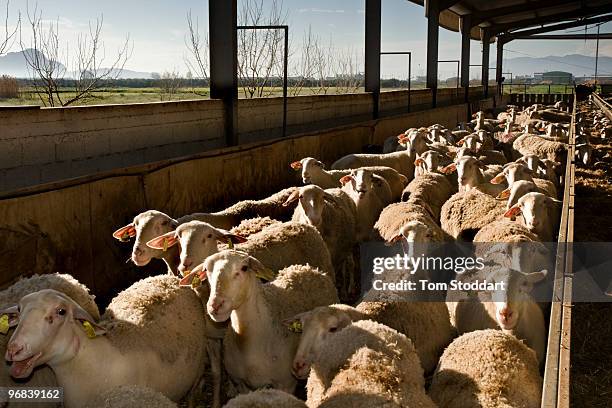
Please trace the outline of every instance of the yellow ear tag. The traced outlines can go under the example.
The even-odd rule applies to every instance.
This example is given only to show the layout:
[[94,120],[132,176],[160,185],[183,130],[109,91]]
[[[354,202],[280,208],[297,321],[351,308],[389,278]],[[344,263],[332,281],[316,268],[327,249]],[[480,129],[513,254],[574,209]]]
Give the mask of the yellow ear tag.
[[185,270],[185,272],[184,270],[182,274],[183,276],[184,277],[185,277],[191,273],[191,271],[189,270]]
[[163,245],[163,251],[166,252],[168,248],[168,239],[166,238],[164,238]]
[[276,275],[275,272],[269,269],[265,269],[265,270],[256,273],[257,278],[265,280],[269,282],[275,279]]
[[121,242],[125,242],[129,241],[130,237],[129,233],[126,231],[121,237],[121,239],[120,237]]
[[302,333],[302,326],[301,321],[297,320],[293,320],[295,321],[291,322],[288,328],[289,328],[289,330],[295,333]]
[[196,274],[193,279],[191,284],[193,288],[194,288],[198,287],[201,283],[201,281],[198,275]]
[[92,339],[96,337],[95,329],[93,327],[90,322],[86,321],[85,320],[82,324],[83,327],[86,333],[88,338]]
[[233,241],[232,243],[231,239],[228,239],[227,243],[228,245],[228,249],[232,249],[234,248]]
[[5,315],[0,316],[0,333],[5,334],[7,334],[10,326],[9,325],[9,318],[7,314],[3,314]]

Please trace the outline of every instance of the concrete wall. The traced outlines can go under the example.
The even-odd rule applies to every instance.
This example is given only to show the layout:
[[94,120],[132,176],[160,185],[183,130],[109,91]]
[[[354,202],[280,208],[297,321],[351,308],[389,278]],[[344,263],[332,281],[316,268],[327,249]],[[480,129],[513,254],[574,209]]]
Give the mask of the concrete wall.
[[[29,186],[131,166],[184,156],[224,146],[224,110],[219,100],[202,100],[158,103],[57,108],[0,108],[0,191],[10,191]],[[371,93],[340,95],[301,96],[288,98],[288,135],[335,127],[368,120],[372,117],[373,103]],[[239,141],[245,143],[272,139],[281,136],[283,98],[238,100]],[[408,91],[382,92],[379,104],[381,115],[407,112]],[[426,89],[412,91],[411,103],[414,110],[430,108],[431,104],[431,91]],[[453,88],[438,90],[438,104],[442,106],[463,101],[463,95]],[[479,87],[470,91],[476,96],[482,91]]]
[[466,115],[467,105],[458,105],[360,123],[329,130],[228,148],[216,149],[185,158],[117,170],[106,174],[66,181],[0,197],[0,288],[5,287],[20,276],[58,271],[71,273],[93,290],[103,303],[120,289],[147,275],[162,273],[166,266],[156,260],[143,269],[124,262],[129,256],[132,243],[120,243],[111,237],[112,231],[131,221],[133,216],[146,209],[157,209],[175,217],[198,211],[212,211],[224,208],[241,199],[263,197],[284,187],[299,184],[299,174],[289,168],[289,163],[306,156],[318,157],[328,164],[346,154],[360,151],[365,144],[380,143],[387,137],[398,133],[408,127],[436,123],[450,125]]

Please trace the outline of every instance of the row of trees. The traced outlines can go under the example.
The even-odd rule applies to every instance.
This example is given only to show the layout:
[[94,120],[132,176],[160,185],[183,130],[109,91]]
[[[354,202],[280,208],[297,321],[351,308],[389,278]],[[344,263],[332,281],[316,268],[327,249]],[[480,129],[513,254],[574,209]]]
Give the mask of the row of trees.
[[[29,85],[44,106],[66,106],[95,97],[97,91],[104,87],[128,82],[119,78],[126,63],[132,55],[133,47],[128,33],[123,43],[113,54],[107,57],[102,35],[103,17],[89,23],[88,31],[80,35],[75,44],[68,44],[60,38],[59,21],[49,23],[44,21],[42,12],[36,5],[32,10],[27,6],[24,20],[20,15],[14,30],[9,29],[9,10],[10,0],[6,0],[5,34],[0,37],[0,56],[17,42],[23,52],[31,77]],[[363,58],[353,50],[339,51],[333,48],[331,38],[327,43],[308,29],[302,36],[300,47],[293,47],[294,37],[289,37],[289,58],[291,62],[289,69],[291,95],[298,95],[308,91],[315,94],[327,94],[333,86],[335,93],[355,92],[362,84],[361,66]],[[282,30],[238,30],[238,70],[239,82],[243,96],[249,98],[270,96],[281,86],[284,60],[284,34]],[[197,88],[208,85],[209,71],[209,49],[208,36],[201,34],[197,19],[189,12],[186,19],[188,31],[185,42],[188,51],[185,60],[188,71],[187,78],[182,78],[176,70],[159,74],[151,80],[160,88],[160,99],[169,99],[182,88],[190,86],[192,93],[203,94]],[[239,25],[288,25],[288,13],[281,0],[273,0],[264,8],[264,0],[242,0],[238,20]],[[152,83],[147,80],[129,80],[135,82]]]

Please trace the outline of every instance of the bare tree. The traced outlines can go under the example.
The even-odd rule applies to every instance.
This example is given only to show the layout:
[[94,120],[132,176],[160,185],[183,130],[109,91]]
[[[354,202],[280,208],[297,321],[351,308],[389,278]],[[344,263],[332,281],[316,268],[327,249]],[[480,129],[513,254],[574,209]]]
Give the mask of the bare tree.
[[296,81],[290,89],[290,95],[295,96],[300,95],[304,88],[311,83],[316,72],[316,67],[315,60],[319,39],[313,35],[311,27],[309,26],[308,31],[304,33],[299,59],[293,68],[293,74],[292,76],[296,78]]
[[[238,30],[238,69],[239,81],[242,86],[245,97],[249,98],[269,96],[273,94],[271,86],[273,80],[281,77],[284,47],[283,30]],[[269,11],[265,12],[263,0],[244,0],[238,18],[239,25],[261,26],[266,25],[286,25],[288,16],[284,9],[282,1],[276,0],[271,0]]]
[[334,55],[332,51],[332,42],[330,37],[330,43],[326,46],[319,41],[314,48],[313,62],[314,68],[314,75],[316,82],[316,87],[313,88],[313,93],[318,94],[327,94],[330,87],[330,82],[328,79],[331,70],[334,65]]
[[[32,14],[28,8],[27,14],[32,36],[28,47],[21,38],[20,43],[28,67],[31,72],[33,88],[44,106],[66,106],[95,97],[94,92],[102,88],[107,81],[116,79],[120,76],[123,69],[132,52],[128,35],[109,66],[105,68],[101,67],[105,59],[105,49],[101,37],[103,18],[96,19],[95,23],[89,23],[89,32],[78,36],[75,55],[70,56],[68,43],[65,43],[65,52],[60,41],[58,20],[45,27],[42,18],[42,14],[36,6]],[[67,61],[73,67],[72,78],[66,78],[68,67],[59,61]],[[65,93],[60,90],[63,83],[72,83],[70,93]],[[63,81],[67,79],[72,81]]]
[[[184,58],[186,65],[193,78],[205,80],[209,78],[208,72],[209,66],[208,56],[209,44],[209,40],[208,35],[202,36],[199,31],[199,26],[197,18],[194,22],[191,10],[187,14],[188,31],[189,31],[185,39],[185,43],[189,52],[189,57]],[[196,91],[194,87],[192,87],[192,93],[202,96],[204,95]]]
[[339,52],[335,65],[336,88],[337,93],[348,93],[357,92],[362,85],[363,79],[360,69],[361,65],[360,61],[362,61],[354,50],[350,49]]
[[158,81],[159,85],[160,101],[171,100],[178,92],[183,85],[183,81],[179,74],[175,69],[171,72],[167,71],[163,73]]
[[11,48],[15,41],[17,32],[18,32],[20,25],[20,17],[19,15],[17,23],[13,31],[9,27],[9,10],[10,0],[7,0],[6,5],[4,27],[4,34],[0,38],[0,55],[2,55],[10,48]]

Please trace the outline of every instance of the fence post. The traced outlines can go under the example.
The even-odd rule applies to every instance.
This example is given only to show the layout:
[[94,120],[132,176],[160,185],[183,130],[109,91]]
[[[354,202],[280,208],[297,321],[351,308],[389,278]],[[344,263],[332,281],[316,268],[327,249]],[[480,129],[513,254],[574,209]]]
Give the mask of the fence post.
[[551,84],[548,84],[548,94],[551,94]]

